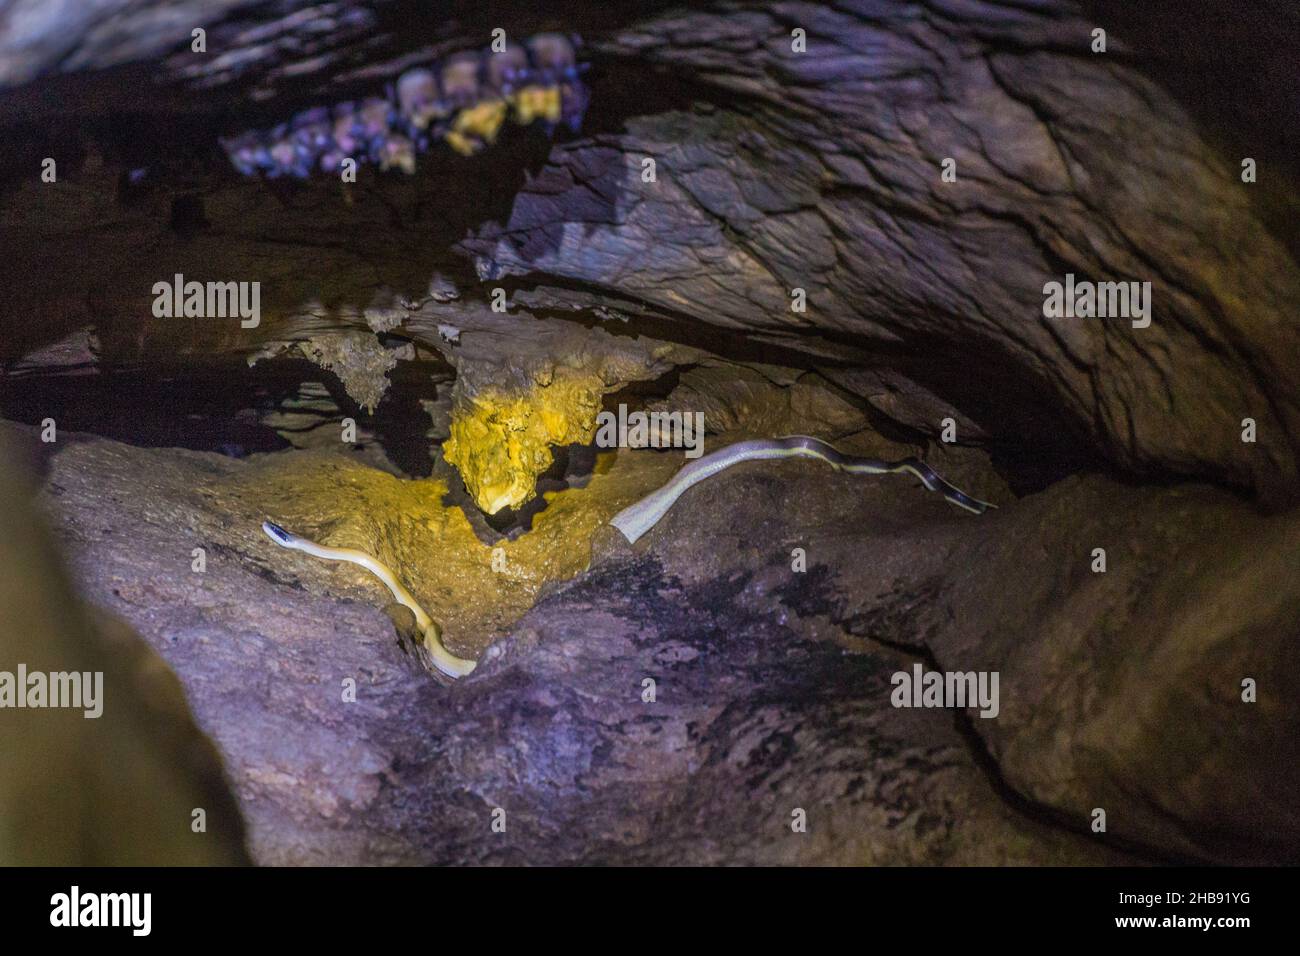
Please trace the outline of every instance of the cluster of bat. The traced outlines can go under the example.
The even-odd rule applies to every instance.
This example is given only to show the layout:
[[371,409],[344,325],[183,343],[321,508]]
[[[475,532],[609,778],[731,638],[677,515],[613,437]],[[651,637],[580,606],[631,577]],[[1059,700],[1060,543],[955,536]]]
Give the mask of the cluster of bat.
[[456,53],[439,66],[410,68],[382,96],[307,110],[267,132],[251,131],[221,142],[234,167],[243,175],[308,177],[316,170],[337,174],[345,160],[376,163],[381,170],[398,169],[413,175],[416,153],[427,150],[440,139],[466,157],[494,142],[508,116],[523,126],[541,120],[550,133],[561,123],[578,130],[590,96],[580,78],[583,67],[576,62],[575,41],[556,32],[531,36],[524,44],[505,44],[502,49]]

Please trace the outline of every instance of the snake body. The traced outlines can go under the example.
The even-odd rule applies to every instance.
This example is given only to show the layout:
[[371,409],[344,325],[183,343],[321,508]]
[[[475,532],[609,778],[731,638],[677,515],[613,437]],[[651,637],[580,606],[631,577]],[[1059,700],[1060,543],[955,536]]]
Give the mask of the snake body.
[[827,462],[838,470],[854,474],[910,473],[919,479],[928,490],[940,492],[951,503],[976,514],[981,514],[995,505],[971,497],[946,481],[925,463],[914,457],[894,461],[848,456],[824,441],[807,436],[789,436],[784,438],[752,440],[736,443],[700,458],[685,466],[663,487],[615,515],[610,522],[631,542],[635,542],[660,520],[683,493],[696,484],[736,464],[747,461],[789,458],[814,458]]
[[412,595],[388,567],[370,555],[360,550],[325,546],[291,533],[271,521],[264,521],[261,528],[275,543],[289,550],[295,550],[325,560],[349,562],[361,566],[381,580],[392,594],[393,598],[413,612],[418,627],[424,638],[424,645],[437,669],[453,679],[467,675],[475,669],[477,662],[453,656],[441,643],[441,628],[423,609]]

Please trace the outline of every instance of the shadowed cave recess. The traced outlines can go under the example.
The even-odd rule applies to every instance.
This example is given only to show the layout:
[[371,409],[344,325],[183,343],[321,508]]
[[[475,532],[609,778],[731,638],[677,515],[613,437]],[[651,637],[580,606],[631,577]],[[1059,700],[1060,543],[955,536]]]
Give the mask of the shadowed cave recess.
[[[0,482],[0,671],[104,671],[104,716],[0,710],[0,850],[6,863],[523,864],[976,864],[1287,863],[1299,859],[1300,346],[1297,212],[1300,15],[1295,5],[976,0],[664,3],[142,0],[77,5],[0,1]],[[686,490],[640,538],[613,522],[705,454],[793,435],[814,436],[854,459],[922,461],[968,498],[907,472],[863,475],[783,452],[733,464]],[[406,603],[363,567],[284,546],[264,520],[320,547],[371,555],[410,593]],[[602,424],[653,414],[678,447],[651,447]],[[440,671],[435,650],[477,665],[461,678]],[[206,839],[192,839],[190,807],[207,807]]]

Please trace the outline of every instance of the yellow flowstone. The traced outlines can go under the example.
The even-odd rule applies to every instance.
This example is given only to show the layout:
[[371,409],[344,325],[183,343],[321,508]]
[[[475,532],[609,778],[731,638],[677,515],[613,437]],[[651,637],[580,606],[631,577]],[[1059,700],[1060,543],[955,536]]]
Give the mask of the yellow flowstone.
[[536,478],[550,467],[553,460],[551,445],[588,444],[595,435],[596,417],[601,408],[603,389],[597,378],[560,373],[544,386],[537,386],[522,394],[493,390],[477,393],[453,407],[449,439],[444,446],[445,459],[459,470],[467,488],[479,508],[489,514],[520,505],[534,497]]

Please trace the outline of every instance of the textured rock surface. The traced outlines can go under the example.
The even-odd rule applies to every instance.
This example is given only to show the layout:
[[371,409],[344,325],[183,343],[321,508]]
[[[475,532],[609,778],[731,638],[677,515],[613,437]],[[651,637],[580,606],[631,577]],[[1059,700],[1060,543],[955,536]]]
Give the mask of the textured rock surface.
[[[1295,860],[1300,844],[1296,794],[1300,750],[1294,694],[1300,597],[1293,566],[1300,540],[1300,517],[1264,520],[1240,503],[1204,488],[1124,489],[1100,478],[1068,479],[996,513],[975,532],[965,526],[910,533],[905,562],[893,555],[854,565],[851,545],[828,555],[822,583],[814,578],[786,590],[790,606],[858,636],[880,637],[923,652],[945,670],[999,670],[1002,707],[997,719],[972,721],[1010,787],[1080,826],[1098,806],[1106,810],[1110,832],[1175,854],[1237,862]],[[1246,680],[1263,689],[1256,703],[1242,699]],[[1095,572],[1096,548],[1105,549],[1106,572]]]
[[[1001,862],[1120,860],[1114,851],[1018,814],[999,800],[947,714],[900,711],[888,706],[888,676],[906,657],[859,641],[813,640],[780,601],[762,598],[777,576],[789,584],[788,548],[728,550],[735,572],[696,582],[703,554],[675,569],[662,553],[632,554],[616,544],[574,583],[549,594],[511,628],[471,681],[440,688],[399,646],[372,584],[319,562],[293,560],[258,538],[255,526],[213,508],[214,475],[257,467],[207,455],[134,449],[98,440],[77,440],[52,458],[46,500],[89,596],[132,620],[180,673],[200,721],[224,751],[249,825],[252,850],[261,862]],[[913,487],[872,489],[943,524],[955,518]],[[198,540],[210,551],[207,573],[192,574],[189,554]],[[809,835],[796,837],[788,828],[795,807],[809,812]],[[490,830],[495,807],[508,812],[505,835]],[[642,702],[644,678],[657,680],[657,702]],[[356,703],[343,702],[344,679],[356,680]],[[771,475],[751,474],[760,489],[776,490]],[[737,488],[717,489],[734,506]]]
[[[1294,659],[1297,583],[1281,570],[1295,550],[1295,522],[1259,518],[1221,493],[1197,488],[1136,491],[1099,478],[1067,481],[1014,504],[969,451],[941,467],[1006,508],[970,519],[903,479],[853,479],[798,462],[746,466],[691,491],[636,550],[607,528],[595,530],[591,569],[496,618],[448,606],[428,580],[412,579],[459,651],[472,653],[500,634],[471,680],[440,688],[400,648],[378,587],[361,573],[287,555],[258,537],[255,510],[283,494],[265,468],[294,473],[293,455],[246,463],[188,452],[136,449],[99,440],[75,440],[52,458],[45,498],[88,596],[134,623],[179,672],[201,723],[224,750],[260,861],[1097,862],[1125,858],[1294,859],[1300,839],[1294,812]],[[949,670],[999,670],[1002,710],[995,720],[891,707],[889,676],[918,660]],[[368,545],[397,566],[414,511],[381,508],[362,478],[346,482],[367,506],[336,502],[341,515],[365,514],[381,544]],[[441,556],[462,577],[489,557],[444,532]],[[583,547],[574,515],[552,524],[548,553]],[[612,510],[622,500],[591,488],[579,507]],[[192,574],[189,553],[198,542],[210,553],[206,574]],[[1108,810],[1109,836],[1087,833],[1094,807]],[[1089,571],[1093,543],[1108,548],[1107,574]],[[666,457],[645,452],[619,455],[638,471]],[[794,808],[810,813],[807,838],[788,830]],[[300,508],[321,507],[310,482],[295,491]],[[1240,702],[1242,678],[1259,682],[1259,703]],[[326,480],[335,467],[318,454],[302,460]],[[792,548],[807,550],[808,572],[792,572]],[[492,834],[494,808],[507,810],[507,834]],[[484,567],[474,593],[503,586]],[[516,576],[539,559],[512,551]],[[655,680],[655,703],[642,701],[646,677]],[[346,679],[356,680],[356,703],[343,701]],[[362,543],[341,530],[329,541]]]
[[[548,169],[519,196],[504,227],[490,224],[468,245],[496,275],[542,273],[616,288],[696,319],[790,339],[811,332],[853,337],[855,344],[930,350],[936,367],[971,358],[1011,374],[989,380],[967,374],[944,384],[976,396],[1003,389],[1050,397],[1062,423],[1078,427],[1125,467],[1209,475],[1284,497],[1295,494],[1300,410],[1291,380],[1300,364],[1300,334],[1286,316],[1300,297],[1295,259],[1256,219],[1235,159],[1215,155],[1171,96],[1125,65],[1089,57],[1087,20],[984,4],[897,5],[862,2],[835,8],[792,3],[655,20],[615,36],[602,50],[665,66],[745,103],[745,111],[669,112],[628,122],[628,133],[557,150]],[[1044,319],[1043,285],[1066,276],[1152,282],[1155,321],[1143,330],[1121,321]],[[1239,441],[1242,417],[1256,417],[1270,437],[1251,447]],[[791,53],[788,33],[795,24],[807,28],[811,54]],[[938,167],[947,156],[957,162],[958,182],[941,183]],[[807,290],[808,314],[791,313],[790,289]],[[655,183],[639,175],[645,156],[658,164]]]

